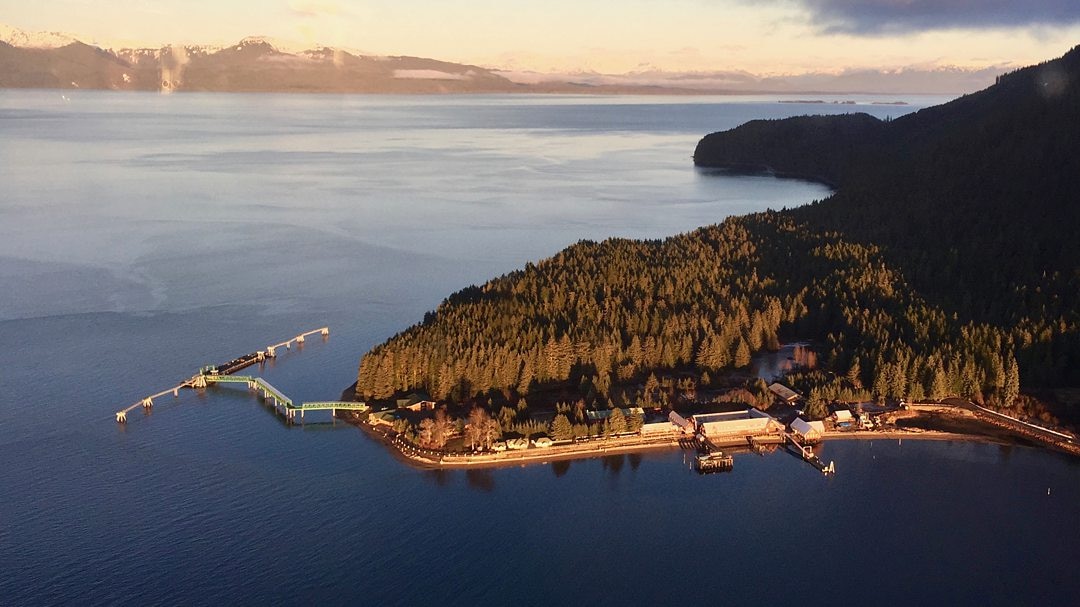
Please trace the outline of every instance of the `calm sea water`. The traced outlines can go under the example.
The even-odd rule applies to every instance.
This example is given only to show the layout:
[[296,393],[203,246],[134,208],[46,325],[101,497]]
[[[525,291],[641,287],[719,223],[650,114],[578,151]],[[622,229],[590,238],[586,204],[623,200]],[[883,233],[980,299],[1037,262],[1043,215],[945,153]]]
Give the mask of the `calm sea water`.
[[[739,456],[731,474],[697,476],[678,451],[481,471],[423,472],[401,464],[353,427],[319,418],[303,427],[288,427],[242,389],[219,388],[160,399],[149,416],[136,409],[125,427],[113,422],[114,411],[193,373],[195,369],[325,324],[333,333],[271,363],[260,373],[296,400],[334,399],[353,379],[361,353],[416,321],[451,291],[521,266],[583,238],[660,237],[754,210],[798,205],[828,194],[821,186],[766,178],[716,176],[694,170],[689,158],[700,135],[756,118],[852,110],[847,106],[779,104],[776,98],[426,97],[175,95],[0,90],[0,604],[661,604],[690,601],[903,604],[1068,604],[1080,593],[1080,463],[1031,449],[955,443],[852,442],[825,446],[839,473],[828,480],[789,455]],[[913,98],[911,107],[856,105],[877,116],[898,115],[938,99]]]

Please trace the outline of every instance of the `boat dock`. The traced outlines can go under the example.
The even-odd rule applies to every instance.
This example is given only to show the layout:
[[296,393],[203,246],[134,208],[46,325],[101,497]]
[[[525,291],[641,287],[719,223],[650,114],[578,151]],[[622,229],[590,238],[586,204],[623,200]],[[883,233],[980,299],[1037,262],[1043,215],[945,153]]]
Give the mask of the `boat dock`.
[[720,451],[698,455],[695,460],[695,469],[701,473],[733,470],[733,456]]
[[123,409],[116,412],[116,422],[122,424],[127,423],[127,414],[140,406],[147,412],[154,406],[154,400],[171,393],[174,398],[179,396],[179,390],[186,388],[201,390],[213,384],[244,383],[249,390],[260,392],[263,400],[272,402],[275,409],[290,421],[295,421],[298,412],[302,422],[305,411],[330,410],[334,416],[338,410],[368,411],[368,406],[363,403],[335,401],[324,401],[296,404],[282,392],[260,377],[233,375],[238,371],[276,356],[278,350],[282,348],[291,349],[292,344],[303,344],[308,336],[318,334],[326,338],[329,334],[329,327],[324,327],[300,334],[290,339],[268,346],[263,350],[256,351],[221,364],[202,367],[197,374],[173,387],[148,396]]
[[830,461],[827,465],[814,453],[812,446],[801,444],[795,434],[787,432],[784,435],[785,440],[801,457],[805,461],[826,475],[835,474],[835,467],[834,462]]

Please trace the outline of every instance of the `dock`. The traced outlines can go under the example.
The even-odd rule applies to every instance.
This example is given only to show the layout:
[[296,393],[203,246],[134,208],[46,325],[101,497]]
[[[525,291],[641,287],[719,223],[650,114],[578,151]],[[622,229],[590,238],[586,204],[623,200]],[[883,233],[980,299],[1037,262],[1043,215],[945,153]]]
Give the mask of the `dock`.
[[827,465],[813,452],[813,448],[809,445],[802,444],[798,439],[794,433],[786,432],[784,436],[785,441],[798,452],[802,459],[826,475],[835,474],[835,464],[831,461]]
[[205,366],[199,369],[198,373],[174,386],[146,397],[123,409],[116,412],[116,422],[124,425],[127,421],[127,414],[138,407],[148,411],[153,407],[155,399],[171,394],[175,398],[179,396],[179,391],[186,388],[191,389],[202,390],[213,384],[243,383],[250,390],[259,392],[264,402],[272,402],[275,410],[281,413],[290,421],[295,421],[298,412],[301,422],[306,411],[329,410],[336,416],[337,410],[368,411],[368,406],[364,403],[333,401],[324,401],[296,404],[282,392],[260,377],[235,375],[236,372],[274,357],[281,348],[291,349],[293,344],[303,344],[307,337],[318,334],[325,338],[329,336],[329,327],[324,327],[302,333],[290,339],[268,346],[264,349],[241,356],[221,364]]
[[724,471],[729,471],[733,470],[733,464],[734,460],[732,455],[726,454],[721,451],[716,452],[699,454],[694,461],[696,470],[701,473]]

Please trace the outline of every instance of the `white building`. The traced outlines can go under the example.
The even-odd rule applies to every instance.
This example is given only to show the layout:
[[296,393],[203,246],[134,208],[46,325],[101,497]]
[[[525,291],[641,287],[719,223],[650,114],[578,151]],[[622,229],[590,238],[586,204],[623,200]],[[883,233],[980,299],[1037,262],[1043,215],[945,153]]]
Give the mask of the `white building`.
[[712,440],[719,439],[727,439],[781,433],[784,429],[782,425],[770,416],[754,409],[750,409],[743,411],[697,415],[692,417],[697,432]]
[[681,433],[681,429],[670,421],[644,423],[641,429],[641,435],[655,437],[667,435],[671,435]]
[[820,421],[815,421],[809,422],[797,417],[791,424],[791,430],[802,440],[808,442],[816,442],[822,439],[824,432],[824,423]]
[[506,446],[508,450],[520,450],[527,449],[529,445],[529,439],[525,438],[514,438],[506,441]]

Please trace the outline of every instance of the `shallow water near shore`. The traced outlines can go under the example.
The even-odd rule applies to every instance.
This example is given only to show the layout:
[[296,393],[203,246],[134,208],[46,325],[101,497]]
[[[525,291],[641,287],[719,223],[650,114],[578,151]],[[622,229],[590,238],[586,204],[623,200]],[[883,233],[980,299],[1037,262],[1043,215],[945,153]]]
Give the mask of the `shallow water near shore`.
[[[335,399],[354,379],[360,354],[418,320],[452,291],[540,259],[582,238],[662,237],[745,212],[798,205],[829,194],[819,185],[760,177],[717,176],[694,171],[689,158],[700,135],[751,119],[853,109],[847,106],[779,104],[770,98],[436,97],[155,95],[84,92],[0,91],[0,450],[0,604],[410,604],[543,603],[654,604],[684,601],[909,604],[1065,604],[1080,591],[1080,462],[1047,451],[973,443],[855,441],[826,444],[822,456],[837,463],[837,476],[827,479],[789,454],[737,455],[734,472],[699,476],[679,450],[486,470],[436,471],[409,468],[356,428],[320,415],[304,426],[287,426],[243,388],[222,386],[158,399],[148,416],[137,408],[125,427],[113,422],[113,412],[191,375],[197,369],[328,324],[332,335],[293,349],[255,371],[296,401]],[[914,98],[910,107],[855,106],[884,118],[939,100]]]

